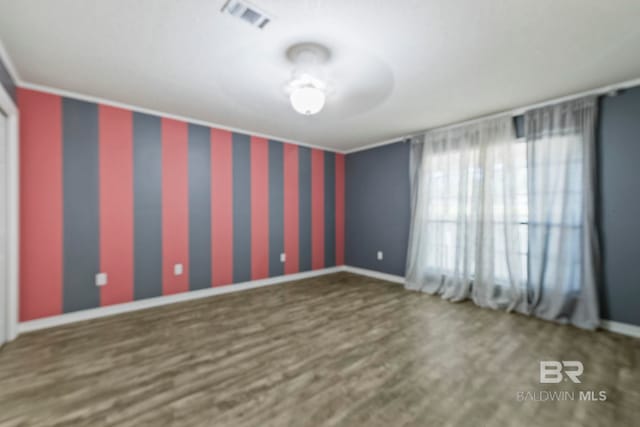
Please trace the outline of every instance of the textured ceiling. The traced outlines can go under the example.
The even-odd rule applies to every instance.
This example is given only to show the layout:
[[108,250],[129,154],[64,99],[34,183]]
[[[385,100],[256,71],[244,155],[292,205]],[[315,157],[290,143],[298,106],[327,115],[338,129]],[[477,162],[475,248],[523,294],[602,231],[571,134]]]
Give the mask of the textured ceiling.
[[[484,0],[330,0],[302,1],[255,0],[251,2],[272,16],[274,20],[262,31],[220,12],[224,0],[56,0],[0,0],[0,37],[22,81],[106,99],[276,137],[344,151],[414,131],[640,77],[640,0]],[[331,88],[324,111],[313,117],[298,116],[290,107],[284,89],[292,71],[284,55],[286,48],[299,41],[323,42],[333,53],[323,73]]]

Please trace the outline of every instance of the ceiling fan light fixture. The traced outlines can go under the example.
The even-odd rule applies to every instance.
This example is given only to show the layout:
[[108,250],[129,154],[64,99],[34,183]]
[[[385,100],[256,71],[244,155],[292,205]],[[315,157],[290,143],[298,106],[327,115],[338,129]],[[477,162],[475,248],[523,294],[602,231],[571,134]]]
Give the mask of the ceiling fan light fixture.
[[293,88],[290,94],[290,102],[295,111],[304,115],[314,115],[321,111],[324,106],[326,98],[325,92],[323,90],[312,85],[301,86]]

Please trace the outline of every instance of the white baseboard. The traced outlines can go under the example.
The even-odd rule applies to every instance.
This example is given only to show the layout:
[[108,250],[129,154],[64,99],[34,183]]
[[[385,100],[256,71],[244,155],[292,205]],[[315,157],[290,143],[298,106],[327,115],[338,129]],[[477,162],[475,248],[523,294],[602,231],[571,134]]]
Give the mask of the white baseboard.
[[400,284],[404,284],[405,280],[403,276],[394,275],[367,269],[349,266],[345,266],[344,271],[371,277]]
[[640,338],[640,326],[619,322],[607,320],[601,320],[601,328],[612,332],[634,337]]
[[334,267],[298,273],[251,281],[224,286],[186,292],[178,294],[156,297],[109,306],[95,308],[18,323],[18,333],[21,334],[47,328],[129,312],[186,301],[268,286],[345,271],[345,266]]
[[[79,311],[71,313],[18,323],[18,333],[20,334],[86,320],[94,319],[118,314],[186,301],[279,284],[344,271],[404,285],[404,277],[362,268],[347,266],[334,267],[258,280],[239,283],[231,285],[210,288],[166,296],[162,296],[120,304]],[[640,338],[640,326],[614,321],[604,320],[600,323],[602,329],[629,336]]]
[[[600,328],[608,331],[633,337],[640,338],[640,326],[619,322],[607,320],[602,320]],[[387,281],[397,283],[404,284],[405,278],[401,276],[393,275],[372,270],[349,266],[345,266],[344,271],[371,277]]]

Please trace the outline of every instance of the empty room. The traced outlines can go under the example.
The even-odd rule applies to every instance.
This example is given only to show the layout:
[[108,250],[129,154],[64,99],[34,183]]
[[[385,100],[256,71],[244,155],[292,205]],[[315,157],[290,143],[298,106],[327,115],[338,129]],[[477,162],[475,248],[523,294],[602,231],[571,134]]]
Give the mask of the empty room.
[[640,413],[640,1],[579,0],[0,0],[0,427],[65,426],[215,426],[228,427],[637,426]]

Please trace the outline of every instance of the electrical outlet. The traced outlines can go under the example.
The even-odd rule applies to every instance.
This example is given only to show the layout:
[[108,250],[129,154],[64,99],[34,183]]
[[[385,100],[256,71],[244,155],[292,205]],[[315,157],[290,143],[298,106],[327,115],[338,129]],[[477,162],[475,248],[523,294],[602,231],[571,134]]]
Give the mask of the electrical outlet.
[[183,265],[181,264],[175,264],[174,267],[174,275],[177,276],[182,275],[183,273]]
[[107,273],[97,273],[95,276],[95,285],[100,287],[101,286],[105,286],[108,282],[108,278]]
[[280,256],[280,262],[283,263],[286,261],[286,255],[285,253],[281,253]]
[[383,260],[383,252],[381,251],[377,251],[377,260]]

